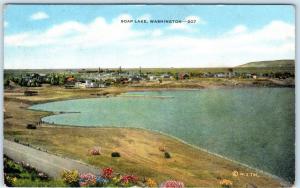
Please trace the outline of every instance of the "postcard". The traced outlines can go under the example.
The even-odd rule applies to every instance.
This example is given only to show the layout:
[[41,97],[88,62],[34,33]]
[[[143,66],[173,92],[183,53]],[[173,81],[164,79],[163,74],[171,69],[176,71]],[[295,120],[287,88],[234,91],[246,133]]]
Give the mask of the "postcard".
[[172,188],[195,187],[291,187],[295,181],[295,9],[293,5],[173,4],[6,4],[4,12],[4,151],[4,182],[6,186],[39,187],[151,187]]

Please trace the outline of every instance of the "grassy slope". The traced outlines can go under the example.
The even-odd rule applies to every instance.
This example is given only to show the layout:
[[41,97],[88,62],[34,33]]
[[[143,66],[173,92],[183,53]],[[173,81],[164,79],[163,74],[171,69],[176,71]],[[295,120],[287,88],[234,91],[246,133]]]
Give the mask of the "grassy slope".
[[251,62],[238,66],[239,67],[275,67],[273,68],[278,67],[276,68],[283,67],[281,68],[287,67],[291,67],[291,68],[295,67],[295,61],[293,60],[275,60],[273,61],[265,61]]
[[[4,137],[10,139],[17,138],[22,142],[30,143],[32,145],[46,149],[50,152],[80,160],[99,167],[112,167],[122,173],[134,174],[140,176],[152,177],[159,182],[168,179],[175,179],[183,181],[189,186],[218,186],[219,180],[223,178],[229,179],[234,182],[234,187],[244,187],[248,182],[260,186],[277,187],[280,185],[278,181],[260,174],[260,177],[247,177],[243,176],[235,177],[232,176],[232,171],[236,170],[240,172],[253,172],[253,170],[248,169],[226,160],[209,154],[193,148],[171,138],[157,133],[138,129],[112,128],[98,128],[60,127],[48,125],[40,127],[36,130],[29,130],[25,128],[27,123],[32,122],[36,122],[43,116],[48,115],[48,113],[28,110],[26,108],[32,103],[37,103],[53,100],[86,97],[91,97],[90,93],[103,92],[102,90],[67,90],[59,88],[50,87],[48,88],[38,88],[39,92],[39,96],[29,97],[24,97],[22,93],[16,92],[5,93],[5,110]],[[100,156],[88,156],[86,151],[94,146],[101,146],[104,154]],[[173,157],[168,160],[164,159],[163,154],[158,149],[159,146],[166,146]],[[115,150],[121,153],[122,157],[118,159],[112,159],[109,154]],[[119,92],[118,90],[110,89],[110,92]]]

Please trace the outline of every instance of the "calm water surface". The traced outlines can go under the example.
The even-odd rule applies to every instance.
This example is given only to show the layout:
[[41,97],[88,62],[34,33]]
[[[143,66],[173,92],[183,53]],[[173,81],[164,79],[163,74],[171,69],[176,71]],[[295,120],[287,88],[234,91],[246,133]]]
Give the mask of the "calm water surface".
[[294,181],[294,172],[295,112],[295,90],[291,88],[243,88],[239,89],[210,89],[187,91],[164,91],[142,92],[130,92],[117,97],[72,100],[48,103],[32,106],[31,109],[58,112],[81,112],[79,113],[69,113],[50,116],[43,118],[44,121],[57,124],[79,126],[98,126],[133,127],[144,128],[163,132],[181,139],[189,143],[268,172],[284,178],[289,181]]

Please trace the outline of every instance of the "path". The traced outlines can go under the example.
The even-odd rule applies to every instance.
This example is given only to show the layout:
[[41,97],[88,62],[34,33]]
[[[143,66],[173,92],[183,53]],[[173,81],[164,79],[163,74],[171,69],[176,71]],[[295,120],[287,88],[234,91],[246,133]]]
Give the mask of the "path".
[[61,157],[51,154],[26,146],[10,141],[4,140],[3,144],[4,148],[3,152],[7,156],[15,161],[20,162],[24,161],[24,162],[29,164],[39,170],[45,173],[51,177],[56,178],[60,177],[63,170],[70,170],[75,169],[82,173],[90,172],[95,174],[99,174],[100,169],[86,164],[82,162],[66,158]]

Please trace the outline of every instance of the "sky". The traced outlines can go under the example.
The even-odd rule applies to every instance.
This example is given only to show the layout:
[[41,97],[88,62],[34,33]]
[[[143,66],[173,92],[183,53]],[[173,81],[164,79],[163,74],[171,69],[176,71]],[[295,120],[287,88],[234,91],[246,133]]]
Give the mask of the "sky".
[[[105,68],[162,67],[231,67],[253,61],[285,59],[295,59],[295,8],[290,5],[32,5],[6,5],[4,12],[4,69],[38,69],[71,68],[94,68],[101,67]],[[178,20],[185,21],[190,20],[196,23],[150,23],[151,20]],[[147,23],[134,23],[139,20],[146,20]],[[133,20],[131,23],[124,23],[125,20]]]

